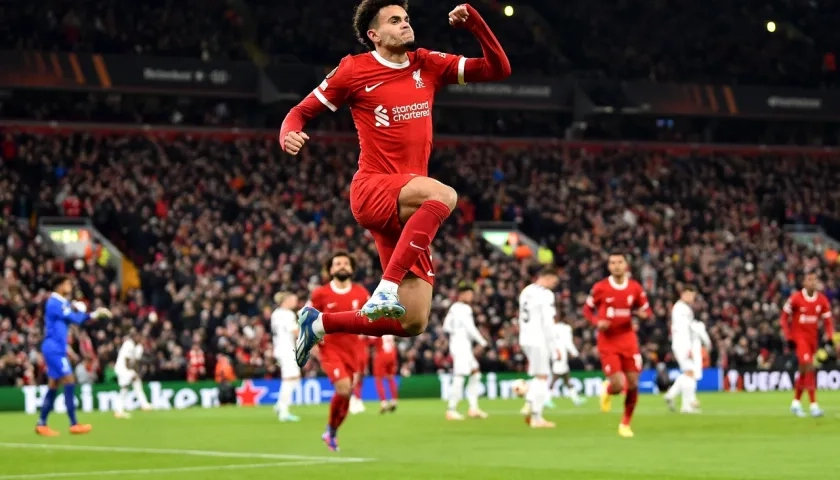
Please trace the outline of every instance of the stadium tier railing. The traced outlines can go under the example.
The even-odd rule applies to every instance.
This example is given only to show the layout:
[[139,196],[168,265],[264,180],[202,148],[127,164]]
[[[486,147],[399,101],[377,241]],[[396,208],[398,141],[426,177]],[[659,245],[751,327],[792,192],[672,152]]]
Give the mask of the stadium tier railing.
[[[496,138],[491,136],[436,135],[435,145],[441,147],[469,144],[497,146],[503,148],[517,148],[550,147],[585,150],[594,154],[607,150],[627,150],[657,152],[672,155],[705,154],[728,154],[748,157],[763,155],[796,155],[833,158],[840,158],[840,147],[826,147],[748,144],[684,143],[645,141],[569,140],[545,137]],[[255,138],[275,141],[280,129],[252,129],[203,127],[193,126],[110,124],[101,123],[0,120],[0,133],[15,132],[43,134],[89,133],[95,135],[146,135],[164,138],[184,135],[221,139]],[[356,132],[309,131],[310,137],[320,142],[356,143],[358,139]]]

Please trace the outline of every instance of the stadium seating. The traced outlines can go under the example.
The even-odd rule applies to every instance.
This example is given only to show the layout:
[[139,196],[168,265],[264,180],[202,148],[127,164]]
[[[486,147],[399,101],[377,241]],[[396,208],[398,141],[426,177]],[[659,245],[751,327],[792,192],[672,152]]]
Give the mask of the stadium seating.
[[[836,10],[819,2],[760,2],[747,5],[721,0],[700,4],[686,0],[664,2],[622,1],[603,5],[581,1],[524,3],[512,17],[504,16],[501,2],[482,0],[474,2],[506,48],[517,74],[557,74],[575,72],[625,79],[652,79],[659,82],[678,81],[815,86],[837,84],[834,31],[839,19]],[[0,47],[85,52],[180,56],[209,59],[246,59],[257,49],[280,61],[332,66],[348,53],[362,51],[351,30],[351,7],[339,8],[330,0],[309,0],[226,2],[219,0],[178,2],[177,7],[162,1],[135,3],[124,1],[115,2],[89,1],[70,4],[55,1],[29,2],[20,8],[0,7]],[[445,16],[455,3],[421,1],[412,3],[411,14],[419,44],[439,50],[475,55],[481,52],[467,33],[451,31]],[[773,33],[767,31],[767,21],[775,21]],[[332,35],[312,35],[328,31]]]
[[[371,239],[356,226],[347,205],[347,190],[356,159],[356,145],[345,135],[323,133],[296,159],[281,154],[273,137],[187,136],[126,133],[62,133],[27,130],[10,133],[3,139],[0,199],[5,277],[0,303],[0,344],[5,345],[7,378],[40,380],[36,348],[40,333],[39,314],[49,270],[76,271],[86,297],[114,309],[118,320],[93,325],[89,333],[103,371],[115,357],[118,329],[132,325],[147,332],[149,356],[145,373],[148,378],[183,378],[184,354],[197,341],[207,354],[228,353],[242,374],[275,375],[266,330],[273,292],[287,289],[304,295],[321,280],[318,263],[330,250],[347,249],[359,259],[358,280],[371,287],[381,273]],[[617,149],[608,145],[547,142],[485,142],[448,140],[439,142],[430,166],[432,175],[454,186],[462,194],[459,207],[433,246],[439,281],[428,333],[400,344],[405,372],[433,372],[447,365],[446,343],[439,326],[459,279],[478,282],[477,321],[493,345],[480,360],[487,371],[521,369],[524,360],[516,344],[516,296],[538,264],[508,257],[476,236],[471,226],[478,220],[514,221],[522,231],[551,249],[563,272],[559,300],[562,314],[572,322],[582,355],[577,368],[598,368],[590,330],[578,313],[591,282],[605,274],[604,253],[614,247],[631,252],[634,272],[651,295],[655,316],[638,327],[647,364],[668,360],[667,309],[681,283],[697,284],[704,296],[699,308],[716,345],[710,361],[725,365],[785,364],[789,359],[777,333],[778,304],[797,286],[797,274],[807,267],[821,267],[828,295],[835,300],[839,293],[834,266],[784,233],[785,222],[817,223],[820,216],[837,216],[837,201],[830,193],[838,180],[836,164],[809,151],[772,154],[746,150],[730,151],[649,148]],[[62,201],[69,195],[79,197],[82,215],[89,215],[104,234],[141,267],[142,288],[120,299],[109,275],[92,260],[78,264],[53,259],[32,229],[31,218],[62,213]]]

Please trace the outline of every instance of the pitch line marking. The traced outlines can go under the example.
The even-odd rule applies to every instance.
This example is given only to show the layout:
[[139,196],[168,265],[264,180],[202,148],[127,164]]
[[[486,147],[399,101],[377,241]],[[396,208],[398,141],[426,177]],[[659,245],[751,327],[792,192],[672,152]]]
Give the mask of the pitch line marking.
[[48,473],[0,475],[0,480],[48,479],[53,478],[88,477],[99,476],[118,476],[132,474],[148,474],[181,473],[221,470],[238,470],[268,468],[303,466],[324,465],[330,463],[323,461],[302,461],[292,461],[256,464],[242,464],[183,467],[135,469],[111,470],[71,472],[58,472]]
[[368,458],[333,456],[313,456],[286,454],[250,452],[232,452],[201,450],[145,448],[138,447],[102,446],[32,443],[23,443],[1,442],[0,447],[11,448],[79,451],[92,451],[118,453],[139,453],[223,458],[235,458],[277,460],[306,461],[329,463],[357,463],[374,461],[376,459]]

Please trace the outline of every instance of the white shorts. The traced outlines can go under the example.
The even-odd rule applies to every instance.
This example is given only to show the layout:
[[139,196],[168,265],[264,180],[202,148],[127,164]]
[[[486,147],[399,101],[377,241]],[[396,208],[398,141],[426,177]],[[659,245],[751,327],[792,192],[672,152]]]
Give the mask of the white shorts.
[[552,365],[552,373],[556,375],[564,375],[570,372],[568,362],[565,360],[555,360]]
[[692,358],[691,354],[687,352],[681,351],[679,353],[675,351],[674,354],[676,360],[682,373],[688,372],[692,372],[694,378],[698,380],[702,377],[702,358]]
[[285,354],[284,355],[277,357],[278,366],[280,366],[281,372],[281,379],[289,379],[298,378],[301,376],[301,372],[300,368],[297,364],[294,355]]
[[134,380],[138,377],[136,371],[129,369],[116,368],[115,373],[117,377],[118,385],[121,387],[127,387],[131,385]]
[[465,351],[451,351],[453,367],[452,368],[454,376],[468,376],[479,369],[479,365],[472,351],[467,350]]
[[523,353],[524,353],[528,360],[528,369],[527,374],[530,376],[549,376],[551,373],[551,362],[548,348],[540,346],[522,346]]

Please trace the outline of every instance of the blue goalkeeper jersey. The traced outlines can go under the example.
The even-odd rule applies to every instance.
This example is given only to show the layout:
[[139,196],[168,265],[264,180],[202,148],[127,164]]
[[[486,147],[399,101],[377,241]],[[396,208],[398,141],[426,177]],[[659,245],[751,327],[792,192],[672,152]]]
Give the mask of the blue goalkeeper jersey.
[[79,311],[72,305],[70,301],[57,293],[53,292],[47,301],[45,307],[45,314],[44,339],[42,345],[42,352],[46,353],[65,355],[68,345],[67,346],[68,325],[72,323],[75,324],[81,324],[90,318],[89,314],[85,312]]

